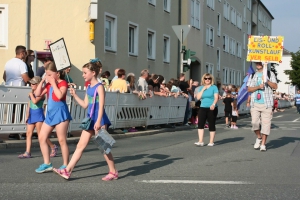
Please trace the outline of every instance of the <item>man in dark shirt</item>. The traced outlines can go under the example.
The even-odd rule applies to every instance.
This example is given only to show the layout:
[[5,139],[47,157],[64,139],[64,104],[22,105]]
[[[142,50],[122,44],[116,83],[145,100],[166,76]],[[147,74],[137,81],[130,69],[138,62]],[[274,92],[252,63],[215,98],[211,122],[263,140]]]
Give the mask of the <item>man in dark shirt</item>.
[[160,79],[159,75],[154,74],[148,82],[148,86],[149,90],[151,90],[155,92],[159,92],[160,90],[160,88],[159,77]]
[[[188,95],[189,84],[185,81],[185,74],[183,73],[181,73],[179,77],[180,84],[179,82],[179,87],[184,94]],[[188,121],[190,110],[190,106],[189,99],[187,99],[187,102],[185,114],[183,123],[184,125],[189,126]]]
[[180,84],[179,82],[179,87],[183,93],[188,94],[188,91],[189,85],[185,80],[185,74],[183,73],[181,73],[179,78]]
[[45,65],[51,61],[53,61],[53,58],[51,57],[45,57],[44,61],[43,62],[44,66],[42,66],[37,68],[37,70],[36,75],[41,77],[42,78],[45,72],[45,66],[44,68]]

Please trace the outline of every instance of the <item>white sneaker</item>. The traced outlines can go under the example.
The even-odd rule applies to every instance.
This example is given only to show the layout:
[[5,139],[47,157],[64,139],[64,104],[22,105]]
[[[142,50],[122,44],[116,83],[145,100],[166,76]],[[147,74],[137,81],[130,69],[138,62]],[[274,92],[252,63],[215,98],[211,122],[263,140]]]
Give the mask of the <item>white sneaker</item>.
[[262,139],[258,139],[257,137],[256,142],[254,145],[254,149],[259,149],[261,145]]
[[204,146],[204,143],[202,142],[203,143],[197,142],[193,143],[198,146]]
[[265,145],[261,145],[260,147],[260,151],[266,151],[266,146]]
[[190,126],[187,122],[185,125],[186,126]]
[[210,147],[214,146],[214,143],[210,143],[206,146],[210,146]]

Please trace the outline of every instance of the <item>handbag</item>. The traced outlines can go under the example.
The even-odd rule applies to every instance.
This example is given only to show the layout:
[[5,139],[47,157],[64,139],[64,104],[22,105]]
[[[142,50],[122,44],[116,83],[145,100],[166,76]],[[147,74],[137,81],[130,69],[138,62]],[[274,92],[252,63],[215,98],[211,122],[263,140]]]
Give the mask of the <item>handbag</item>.
[[91,124],[91,118],[93,114],[94,110],[95,101],[97,89],[98,88],[98,86],[95,90],[93,98],[93,102],[90,115],[89,117],[85,117],[82,121],[79,127],[80,128],[83,130],[89,130],[89,128]]
[[97,134],[93,137],[93,140],[95,144],[102,153],[109,154],[114,143],[116,142],[112,136],[104,129],[100,129]]

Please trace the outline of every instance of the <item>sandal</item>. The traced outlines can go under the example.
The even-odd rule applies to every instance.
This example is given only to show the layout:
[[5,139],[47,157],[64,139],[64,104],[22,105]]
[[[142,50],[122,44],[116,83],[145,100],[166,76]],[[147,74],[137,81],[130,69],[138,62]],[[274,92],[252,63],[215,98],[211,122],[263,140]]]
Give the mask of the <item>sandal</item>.
[[54,148],[51,148],[51,152],[50,157],[55,157],[57,155],[58,147],[58,146],[54,144]]
[[110,172],[106,175],[106,176],[102,178],[103,181],[107,181],[116,180],[118,179],[118,171],[114,172],[116,173]]
[[26,158],[32,158],[30,153],[26,152],[23,153],[25,154],[21,154],[17,157],[21,159]]
[[68,171],[64,168],[65,169],[59,169],[53,168],[53,171],[62,177],[66,179],[69,179],[71,175],[71,172],[66,172]]

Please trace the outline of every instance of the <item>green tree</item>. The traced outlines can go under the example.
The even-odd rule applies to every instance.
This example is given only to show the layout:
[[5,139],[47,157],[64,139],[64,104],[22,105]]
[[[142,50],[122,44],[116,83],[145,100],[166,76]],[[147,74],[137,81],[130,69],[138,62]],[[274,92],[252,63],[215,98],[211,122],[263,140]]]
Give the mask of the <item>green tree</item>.
[[291,60],[291,66],[292,70],[285,70],[284,73],[290,77],[288,78],[292,81],[288,84],[295,85],[299,88],[300,88],[300,50],[299,50],[295,53],[291,52],[292,59]]

